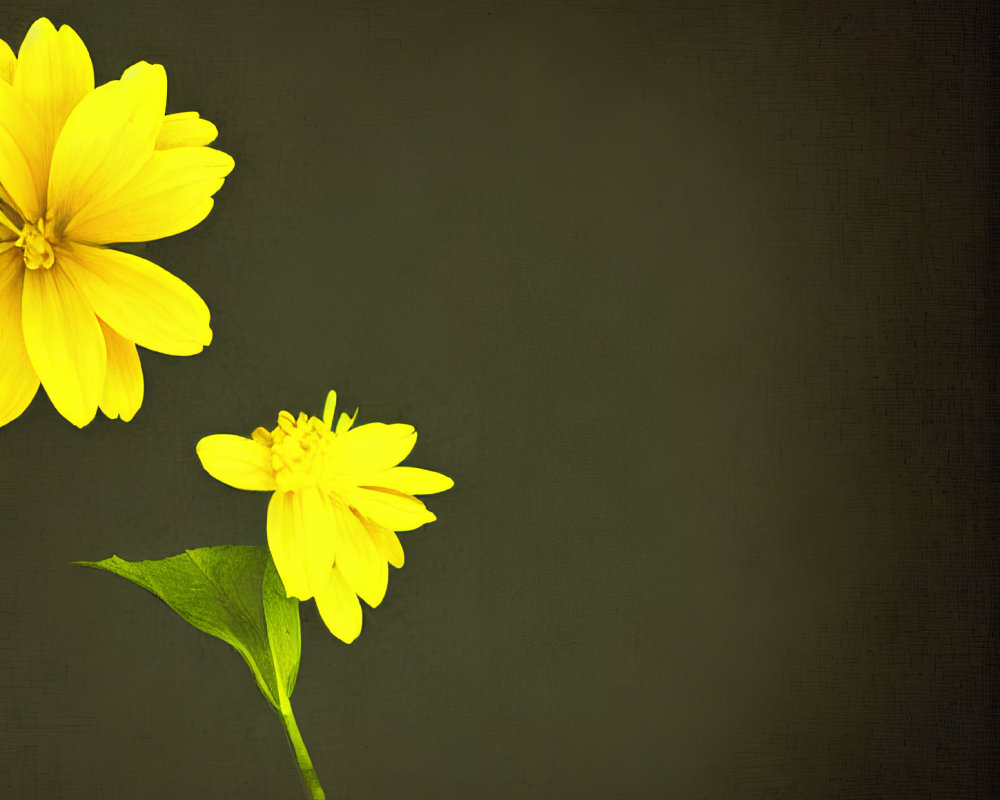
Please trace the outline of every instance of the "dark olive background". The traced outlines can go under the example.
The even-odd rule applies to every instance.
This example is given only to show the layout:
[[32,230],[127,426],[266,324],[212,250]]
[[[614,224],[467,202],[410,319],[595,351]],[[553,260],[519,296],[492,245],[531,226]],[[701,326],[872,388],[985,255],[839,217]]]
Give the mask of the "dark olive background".
[[278,409],[319,411],[330,386],[361,419],[412,422],[421,436],[410,462],[455,476],[455,490],[428,500],[440,521],[403,538],[408,560],[351,647],[328,636],[311,602],[303,605],[303,661],[293,704],[329,798],[996,798],[996,551],[988,468],[995,438],[995,281],[990,256],[993,19],[986,3],[830,2],[204,2],[3,4],[0,35],[16,47],[39,12],[75,27],[89,47],[101,83],[141,58],[166,65],[170,111],[195,109],[216,123],[237,166],[203,225],[140,251],[190,283],[212,308],[215,343],[192,359],[143,353],[147,399],[132,424],[99,420],[78,432],[42,396],[0,435],[2,596],[0,798],[293,798],[300,792],[282,731],[239,657],[124,580],[69,565],[73,559],[160,558],[202,545],[263,543],[266,495],[233,491],[202,472],[193,449],[200,436],[273,424]]

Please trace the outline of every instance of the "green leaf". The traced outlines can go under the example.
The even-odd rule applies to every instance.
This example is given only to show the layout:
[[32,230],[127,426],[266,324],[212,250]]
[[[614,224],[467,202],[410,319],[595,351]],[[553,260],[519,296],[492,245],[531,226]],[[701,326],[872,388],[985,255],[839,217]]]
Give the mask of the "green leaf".
[[183,554],[156,561],[128,562],[116,556],[97,562],[73,562],[80,565],[105,570],[126,578],[153,593],[193,626],[228,643],[245,659],[266,699],[281,713],[292,693],[297,676],[301,645],[298,600],[286,597],[284,587],[266,547],[228,545],[188,550]]

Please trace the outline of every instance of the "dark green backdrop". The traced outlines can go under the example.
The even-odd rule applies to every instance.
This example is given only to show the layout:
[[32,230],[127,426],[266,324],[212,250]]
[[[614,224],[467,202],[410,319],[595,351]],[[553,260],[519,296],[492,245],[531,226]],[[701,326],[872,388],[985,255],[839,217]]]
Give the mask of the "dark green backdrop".
[[100,82],[141,58],[166,65],[170,111],[195,109],[216,123],[237,165],[204,225],[141,251],[197,288],[213,310],[214,345],[187,360],[143,353],[147,398],[136,420],[72,428],[42,396],[0,435],[3,630],[0,647],[0,798],[297,798],[297,777],[280,728],[239,657],[124,580],[70,566],[71,559],[160,558],[198,545],[263,543],[266,495],[232,491],[201,471],[193,446],[202,435],[272,425],[278,409],[319,411],[330,386],[365,420],[412,422],[421,434],[411,463],[454,475],[456,489],[429,501],[440,521],[404,538],[408,560],[352,647],[327,635],[312,604],[304,606],[303,661],[294,700],[301,728],[331,799],[738,798],[986,798],[999,796],[994,733],[996,551],[987,483],[996,372],[990,351],[996,295],[988,248],[991,27],[986,3],[668,2],[171,2],[3,4],[0,35],[16,47],[37,14],[74,26],[90,48]]

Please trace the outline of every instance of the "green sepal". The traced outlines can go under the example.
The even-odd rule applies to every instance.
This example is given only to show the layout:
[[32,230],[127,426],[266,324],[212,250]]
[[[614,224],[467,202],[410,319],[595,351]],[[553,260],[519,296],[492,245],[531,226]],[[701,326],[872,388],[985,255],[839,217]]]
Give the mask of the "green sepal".
[[301,649],[301,635],[297,599],[288,597],[266,547],[226,545],[188,550],[183,554],[160,560],[129,562],[116,556],[97,562],[73,562],[80,565],[112,572],[135,583],[157,596],[193,626],[228,643],[244,658],[265,698],[280,714],[292,693],[297,675]]

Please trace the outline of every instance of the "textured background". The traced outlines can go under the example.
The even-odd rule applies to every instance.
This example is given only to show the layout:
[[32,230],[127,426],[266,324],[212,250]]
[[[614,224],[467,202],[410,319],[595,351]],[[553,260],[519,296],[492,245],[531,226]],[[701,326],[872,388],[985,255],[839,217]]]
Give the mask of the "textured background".
[[988,468],[997,436],[995,350],[997,284],[988,231],[997,187],[988,148],[996,123],[989,92],[997,29],[985,3],[867,2],[318,2],[21,3],[3,3],[0,36],[16,46],[39,12],[77,28],[104,82],[140,58],[166,65],[170,111],[195,109],[216,123],[237,166],[205,224],[142,251],[198,289],[213,311],[214,345],[188,360],[144,353],[147,400],[132,424],[100,420],[78,432],[41,397],[0,435],[0,604],[0,798],[273,798],[297,796],[297,777],[280,728],[239,657],[124,580],[70,566],[73,559],[164,557],[194,546],[263,542],[266,495],[231,491],[202,472],[193,449],[201,435],[272,425],[278,409],[319,411],[330,386],[365,420],[412,422],[421,434],[411,463],[453,474],[457,488],[429,501],[440,521],[403,539],[408,560],[350,648],[331,638],[307,603],[296,715],[330,798],[746,798],[997,798],[997,552]]

